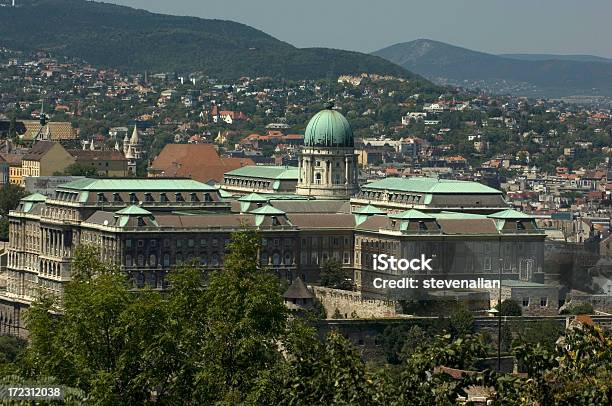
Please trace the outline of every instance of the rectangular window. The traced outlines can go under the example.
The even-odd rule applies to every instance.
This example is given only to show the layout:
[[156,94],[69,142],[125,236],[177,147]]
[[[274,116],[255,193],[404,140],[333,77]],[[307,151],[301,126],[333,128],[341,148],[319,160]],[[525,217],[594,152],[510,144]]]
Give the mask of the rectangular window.
[[346,251],[343,254],[343,263],[345,264],[349,264],[350,262],[350,252]]
[[541,297],[540,302],[540,306],[543,307],[547,307],[548,305],[548,298],[546,297]]
[[491,270],[491,257],[485,257],[484,260],[484,270]]
[[522,300],[522,306],[524,307],[528,307],[530,303],[530,301],[529,297],[524,297]]

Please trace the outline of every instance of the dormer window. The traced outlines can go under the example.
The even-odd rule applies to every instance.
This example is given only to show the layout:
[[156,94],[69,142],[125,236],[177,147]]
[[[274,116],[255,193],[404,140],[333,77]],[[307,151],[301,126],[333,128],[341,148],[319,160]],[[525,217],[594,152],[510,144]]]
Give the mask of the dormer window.
[[140,216],[138,217],[137,218],[137,223],[139,227],[144,226],[146,226],[146,223],[142,216],[141,218]]
[[161,193],[160,196],[160,201],[163,202],[168,202],[169,200],[166,193]]
[[105,197],[104,193],[97,193],[97,197],[98,203],[102,203],[107,201],[106,197]]
[[204,193],[204,201],[207,202],[212,202],[212,198],[209,193]]
[[135,193],[131,193],[129,194],[130,198],[130,203],[132,204],[136,204],[138,203],[138,199]]
[[427,230],[427,226],[426,226],[425,222],[421,221],[418,222],[419,226],[419,230],[421,231],[425,231]]
[[145,193],[145,202],[154,202],[154,201],[153,197],[151,193]]
[[113,193],[113,202],[122,202],[122,199],[119,193]]
[[176,194],[175,192],[175,201],[178,202],[183,202],[185,201],[183,196],[182,195],[182,194],[177,192]]
[[521,221],[518,221],[516,222],[517,230],[524,230],[526,229],[524,225]]
[[280,225],[280,221],[279,220],[276,216],[272,216],[272,223],[275,227],[276,226]]
[[198,202],[199,200],[196,193],[190,193],[190,201],[193,202]]

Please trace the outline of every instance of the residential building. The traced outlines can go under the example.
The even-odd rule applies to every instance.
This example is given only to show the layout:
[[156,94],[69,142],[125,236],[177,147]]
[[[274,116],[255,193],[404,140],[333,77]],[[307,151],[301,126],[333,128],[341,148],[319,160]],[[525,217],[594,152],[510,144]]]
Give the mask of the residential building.
[[75,162],[74,158],[59,142],[45,141],[37,141],[34,145],[22,159],[22,177],[29,177],[48,176],[64,172],[66,168]]
[[104,150],[100,151],[82,150],[70,150],[69,153],[75,158],[75,163],[80,165],[85,168],[94,168],[98,176],[107,177],[125,177],[129,175],[128,166],[128,159],[118,151],[114,150]]

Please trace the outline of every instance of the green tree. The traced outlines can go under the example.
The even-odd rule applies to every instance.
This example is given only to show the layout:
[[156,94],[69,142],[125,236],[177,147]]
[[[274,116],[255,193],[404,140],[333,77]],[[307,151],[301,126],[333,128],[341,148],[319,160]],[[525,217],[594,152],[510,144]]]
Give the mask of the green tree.
[[251,231],[234,234],[225,261],[225,270],[211,274],[206,282],[201,270],[192,265],[174,269],[169,277],[171,286],[165,295],[148,289],[133,291],[123,274],[116,272],[114,265],[102,263],[95,247],[83,246],[78,248],[72,265],[73,281],[67,284],[62,303],[43,292],[28,312],[26,322],[31,335],[22,369],[25,376],[38,379],[54,378],[65,384],[85,391],[95,404],[112,405],[145,404],[151,401],[154,391],[156,401],[165,404],[208,404],[219,402],[234,404],[244,402],[264,373],[273,369],[280,359],[277,344],[285,328],[286,312],[279,289],[278,280],[265,270],[258,267],[257,254],[259,237]]
[[502,316],[522,316],[522,308],[520,304],[516,301],[511,299],[507,299],[502,301],[501,306],[501,311],[500,309],[500,305],[495,306],[496,309],[500,311]]
[[8,184],[0,189],[0,239],[4,240],[8,239],[9,226],[8,219],[8,215],[10,211],[16,209],[21,199],[27,195],[26,190],[19,186],[12,184]]
[[327,287],[338,289],[351,289],[351,285],[347,278],[345,271],[342,268],[341,262],[335,259],[329,259],[323,263],[321,267],[320,274],[321,285]]
[[207,368],[198,375],[198,392],[204,400],[212,393],[218,394],[216,399],[232,403],[240,402],[256,380],[261,371],[265,371],[278,361],[277,341],[284,330],[286,318],[286,311],[279,288],[277,279],[265,269],[260,269],[258,258],[259,238],[255,232],[249,231],[234,234],[228,248],[230,253],[225,258],[224,270],[211,274],[204,294],[207,302],[207,338],[201,349]]
[[594,309],[591,303],[584,302],[580,303],[574,304],[563,310],[562,313],[563,314],[578,315],[585,314],[587,315],[594,314]]
[[367,371],[365,364],[347,339],[337,332],[331,332],[326,338],[324,342],[319,341],[314,328],[295,322],[286,340],[288,354],[288,364],[279,402],[270,404],[305,406],[310,405],[373,405],[379,404],[376,400],[377,392],[373,375]]
[[460,337],[465,335],[474,333],[474,317],[470,311],[464,308],[461,308],[451,313],[450,318],[450,328],[451,332],[454,337]]
[[94,177],[98,175],[96,168],[83,165],[79,163],[75,163],[70,165],[65,169],[63,173],[57,173],[57,175],[80,176]]

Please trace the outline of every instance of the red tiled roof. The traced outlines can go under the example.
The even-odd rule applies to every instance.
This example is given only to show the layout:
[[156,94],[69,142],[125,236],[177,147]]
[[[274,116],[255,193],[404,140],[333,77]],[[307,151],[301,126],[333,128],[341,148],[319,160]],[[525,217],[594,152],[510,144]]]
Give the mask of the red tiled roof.
[[205,183],[212,180],[216,182],[222,182],[225,173],[243,166],[254,165],[253,160],[246,158],[220,158],[214,146],[210,144],[167,144],[150,166],[150,170],[157,175],[168,177],[187,177]]

